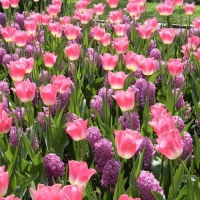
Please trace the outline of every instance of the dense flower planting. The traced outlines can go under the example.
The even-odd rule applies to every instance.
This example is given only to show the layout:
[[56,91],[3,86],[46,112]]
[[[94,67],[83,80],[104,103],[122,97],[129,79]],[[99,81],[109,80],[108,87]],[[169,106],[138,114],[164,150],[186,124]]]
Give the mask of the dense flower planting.
[[[0,13],[0,200],[17,200],[21,199],[46,200],[87,200],[91,199],[114,200],[153,200],[198,199],[200,192],[200,143],[199,139],[200,123],[200,17],[190,22],[190,17],[195,11],[195,4],[183,4],[183,0],[167,0],[157,6],[157,10],[163,19],[162,24],[155,18],[144,21],[140,20],[140,16],[145,14],[146,0],[129,0],[125,8],[118,9],[119,0],[107,0],[96,5],[89,0],[81,0],[77,1],[72,15],[67,15],[68,1],[55,0],[44,2],[34,0],[36,6],[19,12],[19,0],[0,0],[4,12]],[[180,13],[180,28],[172,29],[171,18],[175,6],[183,7],[188,18],[189,23],[186,27],[182,25]],[[100,20],[106,6],[112,8],[106,20]]]

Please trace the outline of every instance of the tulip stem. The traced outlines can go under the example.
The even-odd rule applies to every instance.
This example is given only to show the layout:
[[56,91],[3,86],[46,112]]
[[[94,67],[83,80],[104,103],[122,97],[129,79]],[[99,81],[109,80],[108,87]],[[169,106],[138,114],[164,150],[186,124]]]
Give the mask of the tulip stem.
[[[190,36],[190,14],[189,16],[189,38]],[[186,36],[187,38],[187,35]]]
[[107,125],[108,120],[108,116],[107,115],[108,111],[107,113],[108,105],[108,73],[107,71],[106,80],[106,103],[105,101],[106,105],[105,104],[106,108],[105,111],[106,109],[105,118],[105,122],[107,126],[108,124]]
[[174,104],[173,111],[173,115],[175,115],[176,105],[176,77],[175,75],[174,86]]
[[146,115],[146,117],[145,126],[146,124],[145,129],[145,135],[147,135],[148,129],[148,121],[149,117],[148,119],[149,111],[149,87],[150,89],[149,82],[149,78],[147,75],[147,93],[146,108],[146,112],[147,110]]
[[172,190],[172,194],[168,194],[171,195],[172,195],[169,199],[173,200],[175,198],[174,195],[175,195],[174,191],[174,187],[173,174],[173,165],[172,160],[168,160],[169,162],[170,173],[171,177],[171,181],[172,185],[171,184]]
[[181,32],[181,37],[182,35],[182,15],[180,5],[179,7],[180,19]]
[[83,162],[83,140],[80,140],[80,147],[81,159]]

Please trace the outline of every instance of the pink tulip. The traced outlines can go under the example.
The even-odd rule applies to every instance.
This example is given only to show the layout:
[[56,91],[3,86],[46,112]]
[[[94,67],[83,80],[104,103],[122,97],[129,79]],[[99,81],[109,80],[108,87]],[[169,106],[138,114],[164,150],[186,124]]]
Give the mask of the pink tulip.
[[[5,166],[1,166],[0,169],[0,197],[4,196],[7,192],[9,181],[9,177],[8,172],[5,172]],[[0,107],[2,107],[1,105],[0,103]],[[0,120],[1,122],[1,118]]]
[[136,16],[139,11],[140,13],[140,5],[138,3],[130,1],[127,5],[125,10],[128,12],[131,17],[135,17]]
[[130,159],[136,152],[140,146],[143,141],[143,136],[142,138],[141,134],[136,131],[133,131],[129,129],[124,130],[118,131],[119,130],[114,130],[115,136],[116,146],[118,155],[123,158],[128,159]]
[[94,40],[99,41],[100,41],[102,37],[103,37],[105,33],[105,29],[101,28],[97,26],[96,26],[91,30]]
[[81,1],[77,1],[75,4],[76,10],[78,10],[78,11],[83,13],[85,11],[88,4],[87,1],[85,1],[79,0]]
[[123,71],[119,72],[112,73],[110,70],[108,73],[108,81],[112,88],[116,90],[119,89],[123,88],[127,75],[125,75],[125,73]]
[[117,63],[118,59],[118,55],[116,55],[112,56],[111,54],[107,53],[105,53],[102,57],[101,55],[102,65],[104,69],[104,70],[109,71],[113,70],[115,67]]
[[55,74],[52,78],[52,82],[55,87],[57,87],[58,92],[61,93],[65,93],[70,86],[72,82],[70,79],[71,78],[67,78],[63,75],[58,75],[56,78]]
[[1,0],[2,8],[4,9],[8,9],[10,5],[10,0]]
[[139,198],[134,198],[134,199],[126,194],[123,194],[123,196],[122,194],[118,200],[142,200]]
[[69,181],[71,185],[75,185],[79,187],[86,186],[88,182],[91,177],[96,171],[97,170],[92,169],[88,169],[88,166],[86,162],[80,162],[72,160],[70,161],[68,161],[69,175]]
[[46,199],[51,200],[49,199],[54,200],[60,200],[60,194],[59,194],[61,190],[62,186],[61,184],[55,184],[52,186],[46,186],[42,184],[39,183],[37,187],[37,190],[35,190],[31,188],[30,187],[30,192],[32,195],[34,200],[48,200]]
[[26,71],[26,66],[25,64],[18,61],[10,61],[10,64],[7,64],[7,66],[10,72],[10,75],[13,81],[22,81],[24,78]]
[[80,30],[79,26],[75,26],[71,24],[66,24],[65,27],[67,29],[64,30],[66,38],[69,40],[75,40],[78,36],[80,32]]
[[119,0],[106,0],[106,1],[110,7],[111,8],[116,8],[118,5]]
[[156,140],[158,144],[153,146],[156,148],[154,149],[156,149],[162,154],[168,158],[168,159],[173,160],[181,156],[183,152],[183,147],[179,131],[177,130],[179,129],[175,129],[170,131],[169,131],[165,133],[160,137],[156,139]]
[[196,29],[197,28],[200,32],[200,16],[199,18],[195,18],[193,23]]
[[154,131],[157,135],[159,137],[161,137],[163,134],[172,130],[175,128],[175,124],[173,116],[172,117],[170,113],[166,113],[165,115],[158,115],[153,118],[151,122],[149,122],[150,126],[152,127]]
[[78,141],[86,138],[86,133],[88,122],[88,120],[85,120],[84,122],[84,120],[80,118],[81,119],[75,120],[77,121],[67,123],[66,125],[67,129],[66,127],[66,132],[71,136],[73,140]]
[[134,72],[135,71],[139,68],[141,62],[144,57],[143,55],[137,55],[136,53],[129,51],[131,52],[127,52],[125,56],[126,68]]
[[114,29],[115,32],[118,37],[124,36],[126,33],[127,29],[127,25],[125,24],[115,24],[117,25],[113,25]]
[[48,25],[50,23],[51,17],[48,15],[46,14],[41,16],[41,21],[43,25]]
[[[67,29],[67,27],[66,26],[70,24],[70,22],[71,18],[68,16],[63,16],[65,17],[60,17],[60,21],[62,26]],[[76,26],[75,25],[75,27],[76,27]]]
[[195,5],[194,3],[190,4],[186,3],[184,5],[184,9],[186,13],[186,15],[192,15],[194,13]]
[[158,23],[157,18],[154,17],[153,19],[147,19],[144,23],[144,25],[149,26],[150,24],[152,31],[152,33],[158,30]]
[[32,57],[28,58],[22,57],[19,59],[20,63],[23,63],[21,64],[25,65],[25,73],[27,74],[31,73],[34,67],[34,59]]
[[56,62],[57,56],[53,51],[53,53],[45,52],[44,57],[44,63],[46,67],[51,68],[53,67]]
[[40,25],[42,16],[40,13],[32,12],[31,11],[29,18],[31,20],[36,21],[34,22],[38,25]]
[[40,93],[43,103],[47,106],[55,105],[56,101],[57,89],[54,85],[50,84],[49,84],[45,86],[41,86],[40,89]]
[[200,45],[200,38],[197,36],[191,35],[188,39],[188,46],[194,50]]
[[174,8],[174,6],[170,4],[166,3],[162,3],[164,4],[160,4],[157,6],[156,7],[158,11],[161,16],[168,16],[172,15]]
[[190,48],[192,47],[187,44],[186,44],[182,46],[182,50],[181,51],[184,55],[185,58],[188,58],[188,53],[190,53],[192,49]]
[[[10,130],[12,121],[12,117],[8,118],[8,117],[7,113],[3,110],[3,105],[4,104],[0,103],[0,134],[4,134],[9,132]],[[0,182],[1,183],[1,180]],[[1,188],[1,185],[0,186]]]
[[66,185],[66,186],[62,188],[59,194],[60,196],[60,200],[82,200],[83,193],[84,187],[78,187],[75,185]]
[[162,28],[159,32],[159,34],[164,44],[172,44],[175,36],[176,34],[175,30],[172,28]]
[[14,41],[13,36],[16,31],[16,29],[9,26],[8,26],[4,28],[1,28],[1,33],[6,42],[13,42]]
[[152,27],[148,25],[141,25],[135,29],[139,30],[138,31],[142,39],[149,39],[150,38],[153,31]]
[[60,23],[56,22],[52,23],[49,23],[48,27],[51,33],[54,37],[58,38],[62,36],[62,25]]
[[65,49],[65,53],[67,57],[68,57],[70,61],[75,61],[79,59],[80,53],[80,46],[76,43],[75,43],[71,44],[72,45],[66,47]]
[[197,52],[193,52],[193,53],[197,58],[200,63],[200,47],[199,49],[198,47]]
[[21,200],[13,195],[10,195],[6,197],[0,197],[0,200]]
[[52,4],[55,5],[57,5],[61,7],[62,5],[62,0],[52,0]]
[[167,110],[162,103],[158,103],[154,104],[154,105],[150,107],[151,115],[154,119],[155,116],[161,115],[164,115],[168,113]]
[[172,76],[178,76],[182,74],[183,66],[184,68],[184,63],[181,62],[181,59],[175,59],[171,58],[167,63],[168,68],[169,72]]
[[47,7],[47,13],[53,18],[55,18],[61,10],[61,7],[59,5],[55,5],[51,4]]
[[15,31],[14,36],[14,41],[18,47],[24,47],[26,45],[27,39],[27,33],[24,31]]
[[97,13],[95,14],[99,16],[103,14],[104,13],[104,9],[106,5],[102,4],[104,3],[100,3],[98,4],[94,4],[94,12]]
[[35,83],[29,81],[31,80],[27,79],[26,81],[22,81],[16,82],[14,84],[15,88],[11,88],[17,95],[19,99],[23,102],[31,102],[34,98],[35,97],[36,85]]
[[122,14],[123,14],[121,9],[114,11],[112,11],[110,12],[108,17],[108,21],[112,24],[116,24],[121,22],[122,20]]
[[130,111],[134,108],[135,100],[135,94],[130,86],[127,90],[127,91],[120,90],[116,91],[114,95],[111,96],[117,101],[117,103],[122,111],[125,112]]
[[29,21],[25,20],[24,23],[25,28],[28,34],[32,35],[36,33],[37,25],[34,20]]
[[101,39],[100,41],[103,46],[107,46],[110,45],[111,41],[111,37],[109,33],[105,33]]
[[18,4],[19,4],[19,0],[10,0],[11,7],[13,8],[17,8]]
[[83,13],[80,13],[79,18],[79,19],[82,25],[83,24],[88,24],[90,20],[91,20],[93,16],[93,12],[87,11]]
[[126,36],[119,38],[114,38],[113,44],[115,49],[118,54],[122,54],[126,52],[129,45],[128,37]]
[[174,5],[179,6],[181,6],[183,4],[183,0],[174,0]]
[[141,69],[143,74],[147,76],[152,75],[154,72],[158,63],[158,61],[156,60],[153,59],[155,58],[143,58],[140,65],[140,69]]

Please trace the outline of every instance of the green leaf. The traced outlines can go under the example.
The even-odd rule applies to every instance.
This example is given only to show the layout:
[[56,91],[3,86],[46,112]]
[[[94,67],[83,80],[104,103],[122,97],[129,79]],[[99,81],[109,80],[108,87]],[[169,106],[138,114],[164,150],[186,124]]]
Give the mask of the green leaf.
[[161,173],[162,161],[159,157],[153,156],[152,161],[152,166],[153,174],[155,175],[156,179],[159,179]]
[[153,73],[149,79],[150,82],[154,83],[158,75],[161,73],[160,70],[157,70],[157,71]]
[[159,193],[155,191],[151,191],[151,192],[155,198],[157,200],[164,200],[163,196]]
[[140,173],[142,168],[144,155],[145,149],[145,147],[143,150],[139,155],[136,161],[136,168],[135,179],[137,179]]
[[186,198],[187,193],[187,189],[186,184],[180,191],[177,198],[175,199],[178,200],[185,200]]
[[120,196],[121,195],[125,193],[124,184],[124,170],[120,175],[119,177],[118,175],[119,178],[117,183],[115,189],[113,200],[118,200]]
[[24,134],[22,134],[22,138],[26,148],[31,159],[32,160],[34,156],[34,152],[30,142],[26,135]]

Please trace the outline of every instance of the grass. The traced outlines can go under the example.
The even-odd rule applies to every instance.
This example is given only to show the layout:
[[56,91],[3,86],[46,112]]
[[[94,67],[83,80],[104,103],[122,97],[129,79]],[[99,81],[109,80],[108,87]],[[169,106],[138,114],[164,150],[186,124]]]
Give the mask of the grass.
[[[153,3],[147,2],[146,5],[146,12],[143,13],[139,21],[143,22],[144,21],[149,18],[157,17],[155,18],[157,18],[159,22],[163,22],[163,17],[159,15],[158,10],[157,12],[156,6],[160,3],[152,2]],[[101,2],[105,4],[106,4],[105,11],[103,16],[100,17],[103,19],[107,19],[109,12],[113,9],[110,9],[106,1],[105,0],[101,1],[97,0],[92,0],[92,3],[87,7],[89,8],[93,8],[93,4],[97,4]],[[180,18],[179,9],[176,5],[173,13],[172,16],[172,23],[175,24],[180,24]],[[191,23],[195,18],[200,17],[200,5],[196,5],[194,14],[190,17]],[[189,20],[189,18],[185,13],[183,6],[181,6],[182,22],[182,24],[188,24]],[[119,9],[123,9],[125,8],[127,4],[127,0],[120,0],[118,6],[119,7],[114,10]],[[71,2],[69,2],[69,10],[71,11],[75,9],[75,2],[77,2],[77,0],[71,0]],[[122,12],[125,12],[123,13],[128,15],[129,14],[125,11]],[[166,19],[164,19],[165,21],[166,23]]]

